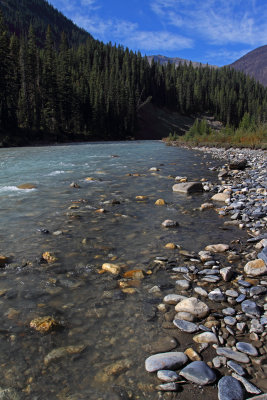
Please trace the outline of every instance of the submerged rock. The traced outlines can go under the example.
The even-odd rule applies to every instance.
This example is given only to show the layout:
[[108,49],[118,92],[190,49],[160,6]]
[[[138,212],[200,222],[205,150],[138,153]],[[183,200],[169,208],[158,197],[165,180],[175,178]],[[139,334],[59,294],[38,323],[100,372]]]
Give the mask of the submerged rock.
[[108,263],[104,263],[102,266],[102,270],[109,272],[114,275],[116,275],[120,273],[121,269],[121,267],[115,264]]
[[172,228],[170,227],[175,227],[179,226],[178,222],[176,221],[170,220],[166,220],[162,222],[162,226]]
[[77,345],[75,346],[71,346],[61,347],[53,350],[45,356],[44,361],[44,363],[46,366],[50,364],[50,362],[51,362],[56,360],[70,355],[77,354],[81,353],[86,347],[85,345]]
[[30,327],[41,333],[46,333],[61,327],[61,324],[51,316],[43,316],[45,317],[40,317],[33,319],[30,323]]
[[164,199],[158,199],[155,203],[155,205],[160,206],[164,206],[166,203]]
[[199,192],[203,192],[203,187],[202,183],[198,182],[182,182],[184,183],[180,183],[173,185],[172,189],[175,193],[176,192],[187,194],[191,194]]
[[31,189],[35,189],[38,187],[34,184],[30,183],[23,183],[25,184],[21,184],[16,187],[19,189],[27,190]]

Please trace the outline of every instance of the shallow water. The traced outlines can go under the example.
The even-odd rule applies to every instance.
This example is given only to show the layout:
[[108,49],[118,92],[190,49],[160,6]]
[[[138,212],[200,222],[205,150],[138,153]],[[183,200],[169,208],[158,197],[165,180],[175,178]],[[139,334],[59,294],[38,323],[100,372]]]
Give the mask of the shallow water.
[[[125,264],[125,269],[148,269],[157,255],[175,259],[179,256],[177,251],[167,251],[163,246],[171,241],[190,251],[198,251],[208,244],[230,239],[235,233],[219,229],[222,223],[213,210],[201,213],[195,209],[210,198],[209,193],[190,197],[173,193],[174,176],[187,176],[189,180],[205,179],[215,182],[217,174],[207,169],[215,163],[197,152],[166,146],[159,142],[145,142],[117,142],[11,149],[0,149],[0,196],[1,206],[0,253],[10,256],[12,265],[0,271],[0,307],[2,318],[0,333],[1,365],[0,373],[1,387],[12,387],[18,390],[24,399],[157,399],[159,395],[148,386],[155,386],[157,380],[144,371],[144,361],[147,356],[142,346],[157,339],[160,329],[156,318],[150,318],[149,314],[156,303],[171,290],[163,285],[160,297],[147,293],[150,288],[164,278],[164,274],[153,274],[136,283],[136,293],[131,295],[121,293],[117,279],[107,273],[102,275],[97,273],[104,261]],[[59,331],[43,335],[30,329],[29,324],[34,317],[50,315],[58,319],[65,328]],[[80,354],[63,357],[44,366],[44,357],[53,349],[70,345],[86,345],[85,349]],[[43,264],[41,258],[45,250],[55,254],[57,261],[52,264]],[[121,360],[126,364],[116,375],[109,375],[110,365]],[[161,223],[166,219],[173,219],[179,222],[179,227],[174,229],[161,228]],[[16,186],[23,183],[35,184],[37,189],[19,190]],[[153,204],[158,198],[163,198],[168,206],[158,207]],[[139,201],[135,198],[139,195],[148,196],[147,200]],[[69,187],[72,182],[76,182],[81,188]],[[152,167],[158,167],[158,172],[148,171]],[[105,208],[105,213],[95,212],[100,208]],[[50,233],[41,233],[43,228]],[[85,180],[89,177],[95,180]]]

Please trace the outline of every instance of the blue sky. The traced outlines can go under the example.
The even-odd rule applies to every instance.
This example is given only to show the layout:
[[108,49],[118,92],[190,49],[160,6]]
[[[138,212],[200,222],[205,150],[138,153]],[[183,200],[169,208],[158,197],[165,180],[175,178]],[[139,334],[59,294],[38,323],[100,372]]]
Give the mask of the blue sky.
[[171,57],[179,57],[220,66],[228,64],[236,60],[248,52],[260,46],[267,44],[267,4],[265,0],[117,0],[47,0],[56,8],[78,25],[92,34],[94,38],[107,42],[117,43],[136,51],[140,50],[143,55],[154,55],[159,54]]

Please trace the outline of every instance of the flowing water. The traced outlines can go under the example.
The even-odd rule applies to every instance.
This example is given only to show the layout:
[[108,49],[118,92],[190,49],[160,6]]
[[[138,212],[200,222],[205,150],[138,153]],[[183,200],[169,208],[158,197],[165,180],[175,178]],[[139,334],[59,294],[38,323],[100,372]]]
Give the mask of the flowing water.
[[[0,149],[0,196],[1,206],[0,253],[9,256],[11,264],[0,271],[0,308],[1,312],[0,343],[1,355],[0,386],[16,388],[22,399],[158,399],[158,393],[149,389],[157,384],[156,378],[145,372],[144,361],[149,354],[145,352],[144,346],[156,340],[160,330],[156,319],[149,316],[164,295],[172,291],[168,285],[162,285],[161,297],[148,293],[151,286],[164,282],[164,275],[154,273],[140,281],[134,281],[135,294],[125,294],[120,290],[117,278],[108,273],[99,274],[102,264],[108,262],[123,265],[125,269],[149,269],[157,255],[174,259],[179,253],[164,249],[165,243],[174,242],[189,251],[198,251],[208,244],[229,239],[229,233],[219,229],[222,223],[213,210],[201,213],[196,209],[211,196],[203,194],[190,197],[171,192],[175,175],[187,176],[189,180],[205,179],[216,182],[216,175],[209,168],[214,162],[195,151],[169,147],[159,142],[118,142],[8,149]],[[39,316],[54,316],[65,328],[45,335],[30,328],[30,321]],[[84,345],[83,351],[76,354],[65,354],[47,364],[43,363],[45,356],[53,350],[62,347]],[[173,229],[162,228],[161,224],[166,218],[178,221],[180,227]],[[47,251],[55,255],[57,262],[46,264],[41,255]],[[162,207],[153,205],[158,198],[163,198],[168,205]],[[36,185],[33,189],[18,189],[17,186],[24,183]],[[135,196],[147,196],[147,200],[138,200]],[[69,187],[74,181],[80,188]],[[158,171],[148,171],[152,167],[157,167]],[[96,211],[105,208],[105,214]]]

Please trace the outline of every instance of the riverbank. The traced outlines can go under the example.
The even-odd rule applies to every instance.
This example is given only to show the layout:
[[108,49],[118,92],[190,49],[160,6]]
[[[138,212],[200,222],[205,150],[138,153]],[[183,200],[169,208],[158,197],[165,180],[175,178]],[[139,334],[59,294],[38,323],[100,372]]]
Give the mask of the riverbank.
[[[246,149],[193,148],[226,163],[218,169],[219,185],[208,182],[203,183],[203,189],[211,193],[211,201],[200,206],[201,213],[214,208],[224,220],[223,224],[224,230],[234,226],[247,231],[248,236],[246,241],[237,236],[231,243],[210,243],[198,253],[179,252],[185,259],[179,261],[178,266],[166,259],[160,260],[169,273],[170,280],[175,280],[175,290],[164,296],[157,308],[162,315],[161,320],[162,330],[170,335],[174,332],[173,340],[178,339],[178,351],[174,351],[170,341],[168,350],[172,352],[154,355],[146,359],[146,371],[151,372],[158,371],[159,384],[158,391],[183,391],[185,398],[191,398],[190,391],[183,386],[189,381],[192,385],[199,385],[202,396],[206,392],[206,398],[217,398],[227,400],[249,398],[267,391],[266,378],[267,349],[266,342],[267,309],[266,304],[267,282],[266,277],[267,273],[266,194],[266,151]],[[194,387],[193,392],[196,397],[201,396]],[[186,181],[186,177],[180,177],[179,181]]]
[[[0,310],[3,317],[0,347],[3,367],[0,372],[3,390],[22,400],[30,398],[113,400],[126,399],[184,399],[214,400],[218,398],[217,384],[222,376],[230,374],[225,355],[217,354],[216,346],[230,348],[240,342],[252,343],[258,353],[249,357],[249,362],[243,364],[247,371],[246,378],[264,391],[265,355],[264,291],[266,287],[264,275],[252,278],[246,275],[243,267],[260,252],[248,238],[247,230],[254,236],[249,226],[240,227],[231,223],[231,210],[220,210],[230,205],[210,199],[232,181],[233,170],[227,169],[228,176],[219,181],[217,177],[222,167],[222,161],[201,152],[168,147],[159,142],[115,143],[1,150],[2,156],[1,184],[3,209],[0,213],[5,230],[1,235],[1,252],[9,257],[0,270]],[[192,359],[200,359],[212,368],[212,373],[202,364],[198,365],[198,373],[207,371],[213,383],[195,382],[184,376],[176,378],[176,393],[159,386],[161,382],[156,375],[145,371],[145,360],[155,353],[178,352],[178,358],[190,365]],[[172,191],[172,185],[187,181],[201,181],[202,193],[187,194]],[[254,301],[261,312],[251,318],[249,312],[242,309],[246,300]],[[197,315],[181,301],[182,297],[198,299],[189,301],[198,311]],[[35,188],[25,192],[16,186],[24,182],[34,183]],[[200,332],[209,334],[203,339],[192,340]],[[215,252],[216,247],[205,249],[209,245],[219,243],[221,252]],[[231,201],[239,190],[232,187],[230,195]],[[183,365],[175,364],[176,372],[179,376]],[[254,170],[254,165],[233,176]],[[218,356],[222,366],[214,365],[213,360]],[[207,315],[199,313],[199,300],[203,309]],[[241,295],[247,296],[240,303],[236,300]],[[250,227],[263,233],[263,227]],[[249,332],[253,328],[263,332]],[[247,178],[242,174],[241,181]]]

